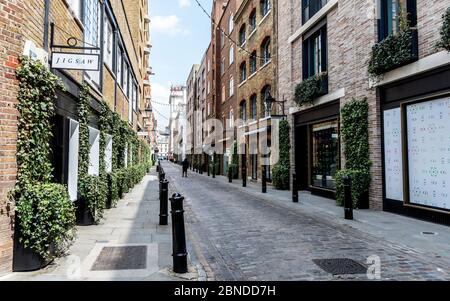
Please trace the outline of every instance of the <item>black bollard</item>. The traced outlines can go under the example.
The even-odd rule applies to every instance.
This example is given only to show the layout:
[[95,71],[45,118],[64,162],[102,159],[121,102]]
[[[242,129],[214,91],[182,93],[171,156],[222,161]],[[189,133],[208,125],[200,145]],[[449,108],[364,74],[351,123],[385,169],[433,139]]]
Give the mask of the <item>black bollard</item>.
[[298,187],[297,177],[296,173],[293,173],[293,201],[294,203],[298,203],[299,202],[299,198]]
[[212,178],[215,178],[216,176],[215,172],[216,173],[215,163],[214,165],[213,163],[212,170]]
[[171,200],[172,227],[173,249],[173,269],[175,273],[183,274],[188,272],[187,261],[186,239],[185,236],[184,213],[183,205],[184,197],[177,193],[172,196]]
[[267,193],[267,166],[265,165],[263,165],[262,178],[262,193]]
[[351,189],[351,178],[347,176],[343,178],[344,186],[344,201],[345,219],[349,220],[353,220],[353,205]]
[[163,169],[161,169],[160,175],[160,179],[159,177],[160,182],[166,179],[166,175]]
[[242,185],[243,187],[247,187],[247,171],[246,156],[244,153],[242,156]]
[[168,190],[169,183],[165,178],[164,180],[160,182],[160,220],[159,224],[162,225],[168,225],[168,196],[169,188]]
[[211,164],[208,164],[207,169],[207,176],[210,177],[211,176],[210,165]]

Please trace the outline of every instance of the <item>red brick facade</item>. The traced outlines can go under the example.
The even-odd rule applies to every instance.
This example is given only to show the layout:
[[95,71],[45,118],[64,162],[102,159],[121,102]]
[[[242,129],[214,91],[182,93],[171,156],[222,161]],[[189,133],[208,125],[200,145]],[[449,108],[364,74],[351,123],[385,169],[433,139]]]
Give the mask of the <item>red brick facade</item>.
[[15,77],[15,72],[18,65],[18,59],[23,50],[23,41],[21,27],[22,23],[23,5],[22,0],[6,0],[0,2],[0,48],[0,275],[10,271],[11,269],[13,242],[12,238],[13,232],[13,206],[8,204],[7,194],[15,184],[17,171],[16,158],[17,122],[18,113],[15,107],[17,100],[17,92],[18,86]]

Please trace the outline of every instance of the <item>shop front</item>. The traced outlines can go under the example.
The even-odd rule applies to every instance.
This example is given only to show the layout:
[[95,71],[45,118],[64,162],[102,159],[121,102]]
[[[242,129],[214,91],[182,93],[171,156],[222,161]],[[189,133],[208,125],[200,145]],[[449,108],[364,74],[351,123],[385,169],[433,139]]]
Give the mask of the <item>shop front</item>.
[[450,225],[450,69],[447,67],[405,80],[384,86],[379,89],[381,101],[382,116],[383,190],[383,198],[384,210]]
[[304,190],[308,190],[315,194],[330,198],[335,198],[336,188],[335,176],[340,167],[340,146],[339,123],[339,102],[337,101],[322,106],[300,112],[295,115],[295,140],[296,150],[295,157],[296,173],[299,180],[299,189]]

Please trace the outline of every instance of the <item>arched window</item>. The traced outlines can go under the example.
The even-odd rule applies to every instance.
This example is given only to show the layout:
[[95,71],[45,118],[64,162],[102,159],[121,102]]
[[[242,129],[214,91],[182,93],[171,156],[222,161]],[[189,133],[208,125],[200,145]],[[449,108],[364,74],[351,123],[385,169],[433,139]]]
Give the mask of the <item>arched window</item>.
[[271,114],[268,114],[271,108],[266,108],[266,104],[265,101],[266,99],[269,95],[271,91],[271,89],[270,85],[265,85],[261,91],[261,100],[262,98],[261,104],[262,102],[261,111],[261,116],[262,118],[267,117]]
[[254,74],[257,70],[257,52],[255,51],[251,54],[250,59],[250,75]]
[[242,100],[239,107],[240,113],[240,119],[245,122],[247,119],[247,115],[246,100]]
[[239,32],[239,43],[241,46],[245,44],[246,40],[246,26],[244,23],[241,27],[241,28]]
[[255,9],[250,13],[249,20],[249,30],[251,34],[255,29],[256,31],[257,22],[256,9]]
[[271,44],[270,37],[266,37],[261,45],[261,57],[262,65],[263,65],[269,62],[271,58],[271,48],[270,50]]
[[270,0],[261,0],[260,2],[261,16],[263,17],[267,15],[270,11]]
[[244,61],[240,66],[240,83],[244,82],[247,78],[247,71],[246,62]]
[[257,95],[255,94],[251,96],[250,101],[250,116],[252,120],[257,120]]

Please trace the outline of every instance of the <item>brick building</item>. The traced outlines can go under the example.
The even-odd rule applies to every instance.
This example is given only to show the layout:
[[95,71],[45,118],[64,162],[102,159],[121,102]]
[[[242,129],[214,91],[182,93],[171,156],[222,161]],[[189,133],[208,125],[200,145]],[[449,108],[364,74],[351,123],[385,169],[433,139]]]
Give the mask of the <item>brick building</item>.
[[195,133],[197,118],[196,114],[197,110],[198,102],[197,96],[198,90],[197,85],[197,81],[199,69],[200,66],[198,64],[194,64],[191,69],[190,73],[187,79],[186,84],[187,104],[186,108],[187,126],[188,124],[187,132],[188,130],[187,139],[187,151],[188,159],[192,167],[194,162],[197,158],[194,156],[195,152],[195,146],[196,138]]
[[[120,0],[103,1],[93,0],[38,0],[32,1],[9,0],[0,2],[0,24],[2,29],[0,50],[0,75],[1,109],[0,122],[2,126],[0,145],[1,162],[0,189],[0,274],[10,271],[13,251],[13,226],[11,213],[5,204],[6,194],[15,185],[16,170],[15,155],[16,149],[17,113],[15,109],[17,86],[14,73],[18,65],[18,59],[21,54],[28,55],[47,64],[52,52],[64,50],[56,46],[66,46],[70,37],[72,42],[77,41],[77,46],[97,46],[99,51],[90,50],[90,52],[99,54],[102,62],[98,71],[78,71],[59,69],[51,69],[62,81],[67,91],[57,91],[56,114],[53,120],[54,138],[51,146],[55,181],[67,185],[71,199],[77,201],[78,156],[77,147],[77,101],[82,81],[87,82],[91,88],[92,98],[91,106],[93,114],[90,119],[90,135],[98,135],[99,101],[104,100],[112,110],[119,113],[123,119],[128,121],[131,127],[137,132],[148,131],[144,126],[144,119],[149,117],[144,110],[148,103],[151,91],[148,77],[151,72],[149,68],[149,32],[148,1]],[[94,165],[89,172],[97,173]]]
[[[449,197],[446,158],[450,158],[450,151],[443,149],[437,151],[433,141],[444,139],[444,131],[448,126],[439,115],[448,113],[450,87],[448,78],[450,58],[448,53],[434,47],[440,38],[439,30],[443,22],[440,16],[450,5],[450,1],[327,0],[292,1],[278,0],[278,99],[285,98],[289,100],[289,118],[292,128],[292,172],[296,171],[300,179],[299,188],[333,198],[335,193],[335,171],[345,166],[340,130],[342,105],[353,99],[367,99],[369,106],[369,141],[371,166],[370,207],[416,216],[441,222],[449,223]],[[374,45],[381,46],[388,40],[400,36],[402,11],[412,31],[407,50],[412,59],[385,70],[377,81],[372,81],[367,73]],[[317,75],[321,76],[321,95],[314,100],[312,105],[298,106],[294,101],[294,92],[297,84]],[[429,134],[414,138],[423,128]],[[424,109],[430,109],[429,113],[423,114]],[[420,117],[414,115],[417,110]]]
[[[277,35],[276,9],[269,0],[262,1],[242,1],[236,12],[235,19],[238,47],[237,64],[237,118],[241,120],[240,131],[244,132],[244,141],[240,141],[241,147],[245,144],[245,152],[247,156],[247,174],[253,180],[261,180],[263,171],[262,166],[264,154],[257,149],[260,144],[259,138],[271,140],[271,135],[269,113],[265,107],[265,100],[269,93],[275,94],[276,89],[276,63],[277,57],[272,55],[276,53]],[[274,164],[270,164],[266,170],[267,179],[271,182],[271,168]]]

